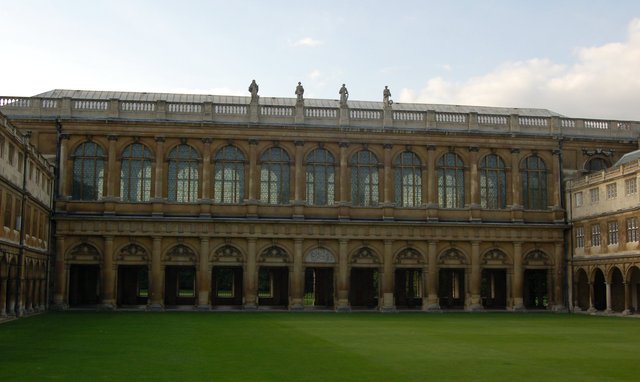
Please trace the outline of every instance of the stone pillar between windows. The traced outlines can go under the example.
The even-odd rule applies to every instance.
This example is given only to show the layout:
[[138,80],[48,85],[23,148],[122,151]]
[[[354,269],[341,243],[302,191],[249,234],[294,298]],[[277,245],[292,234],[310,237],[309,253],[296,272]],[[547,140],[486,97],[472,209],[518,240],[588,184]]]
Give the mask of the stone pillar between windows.
[[303,300],[303,296],[304,274],[302,260],[303,262],[303,251],[302,247],[303,241],[302,239],[294,239],[293,267],[292,268],[292,282],[290,308],[292,310],[304,310]]
[[295,141],[294,144],[295,144],[294,173],[294,204],[300,204],[304,203],[304,197],[303,193],[304,189],[303,162],[303,151],[304,141]]
[[483,310],[483,307],[481,303],[481,269],[480,264],[480,243],[476,241],[472,242],[471,261],[470,289],[471,299],[468,309],[474,311]]
[[437,199],[437,184],[436,180],[437,176],[435,169],[435,153],[436,147],[432,145],[427,147],[427,172],[428,176],[426,177],[427,193],[427,207],[432,208],[437,208],[438,204]]
[[520,149],[515,148],[511,150],[511,190],[510,190],[512,198],[512,209],[522,209],[521,200],[520,177],[519,163],[519,159]]
[[257,147],[258,141],[255,139],[249,139],[249,173],[248,180],[249,198],[249,202],[256,202],[258,198],[257,189],[257,178],[258,174],[257,163]]
[[470,207],[473,209],[480,209],[480,189],[479,185],[478,162],[478,154],[479,148],[476,146],[469,147],[470,157],[470,177],[469,181],[470,187]]
[[115,308],[115,275],[113,261],[113,242],[114,238],[111,236],[104,236],[104,249],[102,269],[102,303],[100,309],[111,310]]
[[338,294],[337,292],[338,300],[336,306],[336,311],[350,311],[349,300],[349,286],[348,263],[348,240],[342,238],[339,242],[339,252],[338,275]]
[[156,137],[155,139],[156,143],[155,164],[154,195],[155,200],[161,200],[163,197],[164,175],[164,141],[165,141],[164,137]]
[[427,288],[427,303],[423,305],[423,309],[429,311],[440,310],[438,295],[438,283],[439,279],[437,261],[437,242],[431,240],[428,244],[428,265]]
[[554,274],[554,291],[553,304],[552,310],[557,311],[567,311],[566,307],[564,306],[563,291],[562,287],[563,283],[563,271],[564,267],[563,256],[563,243],[556,243],[554,246],[554,266],[553,270]]
[[349,199],[348,192],[349,187],[348,166],[347,149],[349,145],[347,142],[340,142],[339,146],[340,148],[340,153],[339,184],[339,197],[340,203],[347,203]]
[[555,210],[561,210],[561,199],[563,196],[561,193],[561,178],[560,174],[562,170],[560,166],[560,162],[561,150],[558,149],[553,151],[552,175],[551,173],[552,180],[550,189],[552,193],[553,197],[552,204],[553,202],[552,208]]
[[54,304],[53,308],[58,310],[67,309],[66,300],[66,283],[67,279],[65,261],[64,257],[65,253],[65,238],[59,235],[56,239],[55,270],[55,281]]
[[73,172],[69,176],[67,162],[68,158],[68,147],[70,135],[66,134],[60,134],[60,143],[59,178],[58,188],[59,196],[62,198],[68,197],[69,195],[68,185],[73,177]]
[[107,170],[107,186],[106,199],[112,199],[115,197],[116,189],[117,172],[116,163],[116,148],[117,136],[113,135],[108,135],[108,156],[107,161],[108,165]]
[[384,240],[384,254],[383,252],[384,261],[383,285],[382,287],[383,295],[382,312],[391,312],[395,311],[394,292],[394,278],[393,255],[392,250],[393,240]]
[[211,306],[209,302],[209,295],[211,288],[210,282],[211,280],[211,270],[209,266],[209,246],[210,242],[208,237],[202,237],[200,240],[200,249],[198,269],[198,310],[209,310]]
[[152,310],[161,310],[164,304],[163,297],[164,287],[163,282],[164,278],[163,272],[161,252],[162,248],[162,237],[153,237],[153,242],[151,258],[150,281],[150,301],[149,308]]
[[202,174],[201,197],[202,199],[207,200],[211,198],[211,189],[212,185],[211,176],[211,146],[212,138],[203,138],[202,141],[204,145],[203,159],[202,164]]
[[384,144],[384,159],[383,157],[384,165],[383,183],[384,185],[383,190],[384,194],[383,197],[384,205],[389,206],[392,202],[392,191],[393,187],[391,166],[392,164],[391,150],[394,145],[388,144]]
[[512,292],[513,296],[513,310],[517,311],[525,309],[523,302],[523,280],[524,274],[522,254],[522,243],[517,242],[513,244],[514,267],[513,278],[513,288]]
[[244,309],[249,310],[253,310],[257,308],[256,300],[257,290],[257,275],[256,262],[257,258],[256,247],[256,238],[247,238],[248,247],[247,258],[244,280]]

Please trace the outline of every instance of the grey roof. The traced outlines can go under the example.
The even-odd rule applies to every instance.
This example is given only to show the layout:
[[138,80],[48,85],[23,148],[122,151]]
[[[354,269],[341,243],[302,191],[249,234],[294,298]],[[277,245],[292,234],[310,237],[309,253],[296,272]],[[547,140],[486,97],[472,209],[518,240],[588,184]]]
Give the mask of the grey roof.
[[611,167],[615,167],[629,163],[640,159],[640,149],[625,154]]
[[[124,101],[146,101],[150,102],[161,101],[181,103],[197,103],[210,102],[218,104],[227,104],[246,105],[250,103],[250,97],[196,94],[157,93],[138,92],[102,91],[55,89],[37,95],[34,97],[49,98],[63,98],[101,100],[118,99]],[[528,108],[514,108],[458,105],[403,103],[396,102],[392,105],[394,110],[405,111],[423,111],[432,110],[437,112],[464,113],[475,112],[481,114],[488,114],[509,115],[514,114],[539,117],[565,117],[560,114],[546,109]],[[270,97],[260,96],[260,105],[289,106],[295,106],[296,98]],[[305,98],[305,106],[309,107],[332,108],[339,108],[339,100]],[[383,108],[383,102],[348,100],[349,108],[379,110]]]

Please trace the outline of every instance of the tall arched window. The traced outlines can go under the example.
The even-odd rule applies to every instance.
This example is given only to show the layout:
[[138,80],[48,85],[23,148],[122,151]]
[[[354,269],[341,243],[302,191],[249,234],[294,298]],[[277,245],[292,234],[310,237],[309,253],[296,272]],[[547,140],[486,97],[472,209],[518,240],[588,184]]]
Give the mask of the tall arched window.
[[453,152],[449,152],[440,157],[437,163],[438,181],[438,194],[439,206],[442,208],[464,208],[464,166],[463,162],[459,156]]
[[585,166],[585,170],[588,172],[592,172],[601,171],[606,169],[610,166],[606,160],[602,158],[597,157],[591,159],[587,162]]
[[151,192],[151,182],[152,164],[151,151],[145,146],[137,142],[126,147],[122,153],[121,176],[121,200],[134,202],[149,201]]
[[480,195],[481,207],[489,209],[502,209],[506,207],[506,176],[505,165],[503,161],[498,155],[491,154],[482,158],[480,165]]
[[198,153],[192,146],[185,144],[180,144],[171,150],[168,156],[169,161],[168,182],[168,200],[179,202],[196,202],[198,195]]
[[535,209],[539,210],[543,209],[547,209],[548,205],[547,198],[547,171],[544,161],[535,154],[524,159],[520,166],[522,182],[522,202],[525,209]]
[[216,153],[214,161],[213,194],[214,203],[222,203],[236,204],[242,202],[244,195],[244,176],[245,156],[237,147],[229,145],[222,148]]
[[354,206],[375,206],[379,203],[378,178],[378,161],[375,155],[371,152],[367,150],[363,150],[354,154],[351,158],[350,162],[351,172],[351,201]]
[[309,205],[330,205],[334,203],[335,197],[335,161],[334,157],[328,150],[319,148],[314,150],[307,155],[305,163],[306,167],[306,200]]
[[93,142],[85,142],[76,148],[73,155],[73,179],[72,196],[74,199],[87,200],[97,200],[101,198],[103,194],[104,182],[104,165],[105,157],[104,150],[97,144]]
[[261,163],[260,174],[260,200],[265,203],[270,204],[285,204],[289,203],[290,171],[290,161],[289,156],[284,149],[278,147],[274,147],[265,151],[260,158]]
[[421,166],[421,162],[418,156],[414,152],[406,151],[396,157],[394,163],[395,185],[394,189],[395,193],[395,202],[398,207],[416,207],[421,205],[422,201],[422,189]]

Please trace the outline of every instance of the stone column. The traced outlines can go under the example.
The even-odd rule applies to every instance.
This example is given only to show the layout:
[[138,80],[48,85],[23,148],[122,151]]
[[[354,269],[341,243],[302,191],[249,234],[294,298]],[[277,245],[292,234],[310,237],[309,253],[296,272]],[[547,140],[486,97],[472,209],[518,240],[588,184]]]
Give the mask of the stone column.
[[480,242],[476,241],[472,242],[471,261],[470,289],[471,297],[469,308],[470,311],[484,310],[481,302],[481,275],[480,252]]
[[560,162],[561,150],[557,149],[553,151],[553,158],[551,178],[552,178],[550,190],[551,189],[552,194],[552,207],[555,211],[561,209],[561,199],[563,196],[561,193],[561,180],[560,173],[562,170],[560,167]]
[[428,176],[426,177],[427,191],[427,206],[433,208],[438,206],[437,193],[437,176],[435,168],[435,154],[436,146],[432,145],[427,146],[428,151],[427,160],[427,170]]
[[64,259],[65,243],[64,245],[65,238],[59,235],[56,239],[55,270],[54,308],[59,310],[66,309],[66,299],[67,295],[66,286],[67,277],[66,272],[66,268]]
[[525,308],[523,302],[523,278],[524,274],[522,254],[522,243],[516,242],[513,245],[514,266],[513,279],[513,288],[512,292],[513,296],[513,310],[524,310]]
[[6,305],[7,301],[6,302],[7,290],[7,276],[5,275],[0,275],[0,317],[6,317],[7,313],[6,309]]
[[606,292],[606,308],[605,312],[607,313],[611,313],[613,312],[612,307],[612,303],[611,286],[611,282],[605,282]]
[[25,298],[24,296],[25,312],[29,313],[33,312],[33,307],[34,279],[31,270],[25,277]]
[[553,269],[554,275],[554,300],[553,302],[554,304],[552,308],[555,311],[562,311],[566,310],[564,305],[563,294],[563,287],[562,289],[563,281],[563,243],[556,243],[554,247],[554,261],[555,265]]
[[107,162],[108,160],[107,175],[107,189],[106,196],[109,200],[115,197],[116,187],[116,180],[118,177],[118,172],[116,166],[116,148],[117,136],[113,135],[108,135],[108,155]]
[[209,266],[209,246],[210,242],[208,237],[200,237],[200,249],[198,269],[198,303],[197,310],[210,310],[211,306],[209,300],[209,296],[211,288],[211,270]]
[[[9,276],[7,286],[8,293],[7,300],[7,315],[17,315],[17,300],[16,296],[17,286],[17,272],[9,270]],[[15,267],[14,265],[9,265],[9,267]]]
[[395,311],[394,294],[394,278],[393,255],[392,250],[393,240],[384,240],[384,264],[383,283],[382,287],[383,293],[383,297],[382,312],[388,312]]
[[625,282],[624,285],[624,311],[621,313],[624,315],[628,315],[632,313],[631,308],[631,285],[633,285],[629,282]]
[[391,150],[393,146],[392,144],[383,144],[384,150],[384,168],[383,181],[384,185],[383,190],[384,193],[383,198],[384,204],[388,206],[392,203],[392,194],[393,184],[391,166],[392,168],[392,163]]
[[348,239],[339,239],[339,252],[338,275],[338,296],[337,311],[350,311],[349,298],[349,285],[348,262]]
[[257,178],[258,174],[257,163],[257,149],[258,141],[255,139],[248,139],[249,147],[249,172],[248,181],[249,197],[249,201],[255,201],[258,199],[257,188]]
[[244,308],[248,310],[252,310],[257,308],[256,300],[257,290],[257,271],[256,262],[257,258],[256,247],[256,238],[249,237],[251,238],[247,238],[248,246],[248,250],[244,281]]
[[101,309],[111,310],[115,308],[115,276],[113,260],[113,236],[104,236],[104,251],[102,269],[102,302]]
[[291,291],[291,310],[304,310],[303,297],[304,291],[303,287],[304,283],[303,256],[302,239],[294,239],[294,248],[293,259]]
[[339,183],[339,201],[342,203],[347,203],[350,199],[348,194],[349,186],[348,165],[347,149],[350,143],[344,142],[339,143],[340,150],[340,154]]
[[204,145],[203,159],[202,166],[202,172],[201,199],[207,200],[211,198],[211,189],[212,185],[211,174],[211,146],[212,138],[203,138],[202,141]]
[[478,168],[478,154],[479,148],[476,146],[469,147],[470,157],[470,198],[471,196],[470,204],[471,208],[479,209],[481,201],[480,200],[480,190]]
[[155,171],[154,190],[154,198],[159,200],[163,198],[164,178],[164,147],[165,137],[155,137],[156,145]]
[[428,310],[440,310],[438,295],[438,284],[439,278],[437,262],[437,242],[431,240],[428,244],[428,265],[427,288],[427,304],[423,306],[423,309]]
[[304,141],[294,141],[295,147],[294,170],[294,202],[297,204],[305,203],[304,202],[305,197],[303,193],[304,189],[303,160],[303,151]]
[[60,134],[60,145],[59,176],[58,191],[60,197],[66,197],[70,196],[68,185],[72,180],[73,174],[67,174],[68,149],[69,139],[70,138],[69,134]]
[[161,254],[162,246],[162,237],[157,236],[153,237],[153,241],[150,272],[150,301],[149,308],[152,310],[161,310],[164,304],[163,297],[164,290],[163,279],[164,279]]
[[520,148],[513,148],[511,151],[511,183],[512,209],[522,209],[521,194],[520,176],[519,165],[519,160]]
[[591,280],[591,282],[589,282],[589,307],[587,311],[587,312],[592,313],[597,311],[595,307],[595,297],[594,288],[594,284]]
[[45,277],[43,275],[40,280],[40,309],[42,310],[46,310],[48,302],[47,299],[47,281]]

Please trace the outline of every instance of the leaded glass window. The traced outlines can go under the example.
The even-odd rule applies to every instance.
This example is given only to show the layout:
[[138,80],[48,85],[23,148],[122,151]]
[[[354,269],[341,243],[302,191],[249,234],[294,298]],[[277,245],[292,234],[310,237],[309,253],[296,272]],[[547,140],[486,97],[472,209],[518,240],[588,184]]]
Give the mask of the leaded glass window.
[[168,182],[168,200],[176,202],[196,202],[198,194],[198,153],[192,146],[185,144],[180,144],[171,150],[168,156],[169,161]]
[[284,149],[277,147],[273,147],[264,152],[260,159],[261,163],[260,172],[260,199],[263,203],[272,204],[285,204],[289,203],[290,172],[290,157]]
[[484,157],[480,164],[480,191],[481,207],[491,209],[502,209],[506,207],[506,176],[505,165],[503,161],[498,155],[491,154]]
[[371,152],[367,150],[363,150],[354,154],[351,158],[350,162],[351,172],[351,198],[353,206],[376,206],[379,201],[379,189],[378,161],[375,155]]
[[438,181],[438,199],[440,208],[464,208],[464,166],[463,162],[459,156],[453,152],[449,152],[440,157],[437,163]]
[[222,148],[216,153],[214,161],[213,194],[214,202],[219,203],[236,204],[242,202],[244,195],[244,178],[245,156],[237,147],[229,145]]
[[307,155],[305,163],[306,175],[305,173],[306,185],[306,200],[309,205],[332,205],[335,199],[335,160],[333,155],[326,149],[315,149]]
[[76,148],[73,155],[73,177],[72,196],[74,199],[87,200],[97,200],[101,198],[103,194],[104,182],[104,168],[105,156],[103,148],[94,142],[85,142]]
[[400,207],[417,207],[421,205],[422,201],[422,193],[421,162],[418,156],[414,152],[406,151],[397,156],[394,161],[394,171],[395,179],[394,183],[395,199],[396,205]]
[[125,148],[122,154],[121,177],[121,200],[134,202],[149,201],[151,192],[151,182],[152,164],[151,151],[145,146],[138,143],[130,145]]
[[548,208],[547,195],[547,172],[545,164],[543,160],[537,156],[533,155],[526,158],[521,164],[522,194],[522,201],[525,209],[533,209],[540,210]]
[[585,170],[589,172],[594,172],[604,170],[608,168],[609,166],[606,160],[602,158],[596,158],[598,157],[590,159],[585,166]]

